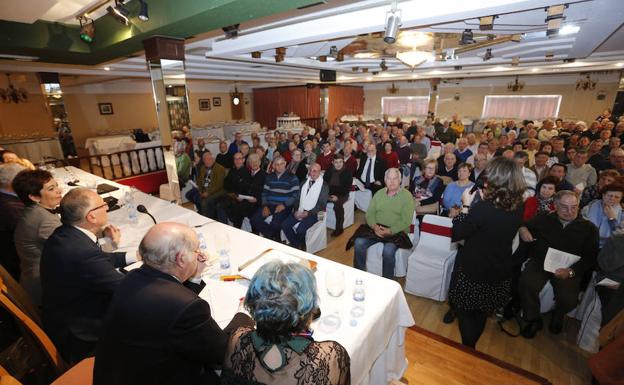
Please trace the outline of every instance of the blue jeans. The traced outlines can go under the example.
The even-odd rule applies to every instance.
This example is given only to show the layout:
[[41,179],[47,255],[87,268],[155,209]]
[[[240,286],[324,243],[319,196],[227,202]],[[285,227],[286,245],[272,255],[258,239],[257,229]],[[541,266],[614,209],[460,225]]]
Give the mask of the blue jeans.
[[272,205],[268,207],[273,218],[270,224],[268,224],[264,221],[266,218],[262,216],[262,206],[257,209],[250,219],[253,231],[261,233],[264,236],[268,238],[274,238],[279,236],[282,224],[291,213],[291,208],[288,207],[279,213],[275,213],[275,206]]
[[[355,254],[354,257],[354,267],[358,269],[366,271],[366,265],[367,249],[371,246],[379,242],[375,239],[363,238],[356,238],[354,245]],[[384,244],[382,255],[382,277],[391,279],[394,277],[395,261],[395,254],[397,250],[397,246],[393,243],[389,242]]]
[[[290,243],[294,247],[298,248],[305,245],[305,240],[306,234],[308,229],[314,225],[318,220],[317,215],[310,214],[309,216],[305,218],[300,221],[295,218],[294,214],[292,214],[282,223],[282,230]],[[293,226],[298,222],[300,223],[296,230],[297,231],[293,230]]]

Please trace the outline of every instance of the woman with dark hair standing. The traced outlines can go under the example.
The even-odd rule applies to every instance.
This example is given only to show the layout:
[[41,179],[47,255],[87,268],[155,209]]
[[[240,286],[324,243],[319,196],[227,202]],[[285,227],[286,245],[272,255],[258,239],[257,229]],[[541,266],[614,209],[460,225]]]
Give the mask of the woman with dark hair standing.
[[41,288],[39,266],[44,243],[57,227],[61,226],[60,216],[55,211],[60,203],[62,195],[58,185],[50,172],[43,170],[25,170],[16,175],[12,184],[14,190],[25,206],[22,216],[17,225],[14,236],[16,249],[19,255],[21,272],[20,283],[36,305],[41,305]]
[[470,206],[476,193],[466,189],[462,197],[462,211],[453,221],[452,241],[464,240],[465,244],[458,253],[449,294],[449,301],[457,316],[463,344],[474,348],[484,329],[488,314],[506,305],[511,295],[512,263],[512,242],[522,222],[523,207],[522,202],[523,194],[526,188],[522,172],[513,161],[499,156],[491,161],[486,170],[488,178],[483,191],[482,200]]

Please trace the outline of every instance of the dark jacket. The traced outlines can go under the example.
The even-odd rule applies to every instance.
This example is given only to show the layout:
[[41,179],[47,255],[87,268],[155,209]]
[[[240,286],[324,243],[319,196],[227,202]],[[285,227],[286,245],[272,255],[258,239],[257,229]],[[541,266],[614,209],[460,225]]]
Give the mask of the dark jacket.
[[[327,183],[324,180],[319,194],[317,202],[313,209],[308,211],[310,214],[315,215],[320,211],[324,211],[326,207],[327,202],[329,195],[329,188]],[[295,212],[299,207],[299,195],[293,206]],[[307,179],[300,184],[300,188],[299,192],[301,193],[303,190],[303,184],[307,183]]]
[[351,190],[353,179],[351,172],[343,167],[340,173],[339,178],[339,186],[334,186],[330,184],[331,179],[334,173],[338,173],[333,166],[326,171],[323,177],[325,181],[329,187],[329,195],[335,195],[339,197],[344,197],[348,195]]
[[223,192],[223,185],[226,174],[225,168],[216,162],[212,165],[212,170],[210,182],[208,186],[204,187],[204,182],[206,178],[207,171],[206,167],[202,164],[199,169],[197,178],[196,182],[198,189],[200,193],[206,192],[209,197]]
[[40,267],[42,291],[43,322],[44,328],[66,360],[74,361],[84,358],[84,354],[92,353],[99,331],[113,294],[124,276],[115,268],[125,266],[125,253],[106,253],[83,232],[72,226],[64,225],[57,228],[48,239],[43,248]]
[[255,175],[251,176],[251,182],[249,186],[248,194],[254,196],[257,201],[257,205],[259,205],[262,199],[262,193],[264,188],[265,180],[267,175],[264,170],[260,169]]
[[20,263],[14,243],[14,233],[18,222],[21,216],[24,206],[22,202],[18,197],[0,192],[0,255],[0,263],[11,275],[17,281],[19,281],[20,275]]
[[[376,155],[374,166],[374,177],[375,181],[378,181],[384,184],[384,174],[386,170],[386,166],[385,161],[381,158],[379,154]],[[359,166],[356,175],[357,178],[363,181],[366,178],[362,174],[364,171],[368,157],[365,152],[360,159]]]
[[594,267],[596,263],[596,258],[598,253],[599,239],[598,231],[595,225],[589,221],[579,217],[570,223],[564,228],[555,212],[548,214],[539,214],[527,223],[526,226],[536,240],[530,243],[528,249],[528,256],[535,262],[542,265],[546,254],[549,247],[580,256],[580,260],[571,266],[577,276],[583,276],[583,274]]
[[[215,162],[227,169],[229,169],[233,167],[233,154],[228,152],[229,153],[221,154],[223,153],[218,153],[215,158]],[[201,163],[201,157],[200,159],[200,165]]]
[[119,287],[111,303],[97,348],[94,372],[94,385],[175,384],[218,384],[218,378],[211,367],[222,364],[229,335],[219,327],[212,317],[209,304],[197,295],[203,286],[189,283],[185,286],[170,275],[145,265],[128,274]]
[[232,168],[229,172],[225,178],[224,183],[224,188],[227,193],[242,194],[247,195],[248,193],[249,186],[251,182],[251,176],[248,169],[244,166],[239,169]]
[[522,207],[515,211],[511,212],[496,208],[491,201],[479,201],[473,205],[465,218],[458,218],[453,221],[452,241],[465,240],[465,244],[460,249],[457,255],[456,267],[461,266],[463,271],[470,280],[478,282],[493,283],[501,282],[511,278],[512,272],[512,242],[522,222]]

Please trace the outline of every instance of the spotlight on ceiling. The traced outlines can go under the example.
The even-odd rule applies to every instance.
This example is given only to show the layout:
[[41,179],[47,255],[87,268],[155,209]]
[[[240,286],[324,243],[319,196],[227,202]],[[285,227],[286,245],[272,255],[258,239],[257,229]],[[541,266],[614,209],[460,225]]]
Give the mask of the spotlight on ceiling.
[[400,11],[397,10],[397,1],[395,0],[392,7],[391,11],[387,14],[385,31],[383,39],[385,43],[390,44],[395,44],[396,40],[401,23]]
[[329,56],[331,56],[336,57],[338,53],[338,50],[336,46],[334,45],[330,47]]
[[93,20],[83,15],[77,17],[79,21],[80,25],[80,39],[87,43],[92,43],[95,36],[95,28]]
[[144,22],[149,20],[148,11],[148,4],[143,0],[139,0],[140,4],[140,10],[138,16],[139,19]]
[[255,52],[251,52],[251,57],[255,59],[257,59],[261,58],[261,54],[262,55],[260,51],[253,51]]
[[465,29],[462,33],[461,38],[459,42],[460,45],[466,45],[474,43],[473,34],[473,33],[471,29]]
[[495,16],[490,16],[480,17],[479,20],[479,29],[482,31],[492,30],[493,29],[494,19],[498,17],[499,16],[493,15]]
[[226,39],[236,38],[238,36],[239,30],[239,24],[234,24],[236,25],[232,25],[224,27],[222,29],[225,34]]
[[515,67],[516,66],[518,66],[520,62],[520,58],[518,57],[512,57],[511,65]]
[[128,25],[129,22],[128,17],[129,13],[128,9],[124,7],[120,0],[115,0],[115,6],[108,6],[106,9],[107,13],[114,17],[118,21],[123,24]]
[[483,61],[487,61],[493,58],[494,57],[492,53],[492,49],[491,48],[487,48],[485,53],[483,57]]
[[386,59],[382,59],[379,66],[380,66],[381,70],[383,71],[387,71],[388,69],[388,67],[385,60]]

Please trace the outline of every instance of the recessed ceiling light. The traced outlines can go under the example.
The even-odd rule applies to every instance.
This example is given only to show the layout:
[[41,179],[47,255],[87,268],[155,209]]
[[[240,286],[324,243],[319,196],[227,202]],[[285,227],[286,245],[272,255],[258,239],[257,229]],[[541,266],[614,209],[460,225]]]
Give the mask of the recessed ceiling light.
[[412,74],[411,77],[413,78],[417,78],[418,76],[418,74]]
[[532,67],[531,72],[537,72],[541,69],[537,68],[533,68]]
[[575,34],[579,32],[580,28],[579,26],[567,24],[568,25],[563,26],[559,31],[559,35],[566,35]]
[[618,62],[620,63],[616,63],[615,66],[618,67],[624,67],[624,63],[622,62]]
[[111,68],[107,66],[103,68],[105,71],[110,71]]
[[369,76],[367,77],[366,78],[367,81],[372,81],[373,79],[373,77],[371,76]]
[[499,66],[496,66],[491,68],[488,70],[496,72],[509,70],[511,68],[507,68]]

